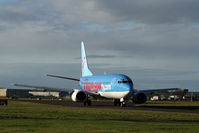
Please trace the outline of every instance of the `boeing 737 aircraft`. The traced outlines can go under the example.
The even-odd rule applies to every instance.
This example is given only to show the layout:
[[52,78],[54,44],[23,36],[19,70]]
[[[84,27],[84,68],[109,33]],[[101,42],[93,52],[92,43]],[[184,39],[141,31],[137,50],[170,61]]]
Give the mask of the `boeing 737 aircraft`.
[[103,98],[114,99],[114,105],[116,106],[118,105],[122,107],[126,106],[126,101],[132,98],[133,102],[138,104],[145,103],[147,100],[147,93],[164,92],[171,91],[175,91],[179,89],[177,88],[165,89],[142,90],[139,91],[134,89],[134,85],[132,81],[128,76],[121,74],[113,74],[95,75],[91,72],[88,66],[87,60],[84,43],[82,41],[81,46],[81,55],[82,73],[82,77],[79,79],[67,77],[51,75],[47,75],[47,76],[66,79],[71,80],[78,81],[80,85],[80,89],[73,89],[73,90],[53,88],[37,86],[27,85],[18,84],[14,84],[15,86],[28,87],[40,89],[52,90],[61,91],[65,91],[72,95],[71,96],[72,101],[77,102],[83,102],[85,106],[86,105],[90,106],[91,102],[90,97],[99,97]]

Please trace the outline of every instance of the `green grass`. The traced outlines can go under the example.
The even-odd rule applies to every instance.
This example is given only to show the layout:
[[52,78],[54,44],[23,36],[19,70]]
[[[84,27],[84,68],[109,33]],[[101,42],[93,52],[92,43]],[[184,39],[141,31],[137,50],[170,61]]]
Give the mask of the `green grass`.
[[[158,111],[152,111],[130,110],[119,108],[98,108],[76,107],[67,107],[52,105],[39,104],[35,103],[23,102],[9,101],[9,106],[0,106],[0,132],[10,133],[17,132],[35,132],[40,133],[49,132],[47,133],[56,132],[94,132],[98,133],[105,132],[109,133],[111,132],[115,133],[119,132],[123,132],[158,133],[176,132],[193,133],[198,132],[199,126],[199,114],[195,113],[164,112]],[[196,107],[199,106],[199,103],[193,102],[195,103],[178,102],[180,103],[167,103],[163,105],[166,106],[188,106],[192,106]],[[154,103],[141,105],[143,106],[164,106],[160,103],[156,104]]]
[[0,125],[1,127],[0,128],[1,132],[16,132],[14,133],[20,132],[18,133],[25,132],[32,132],[43,133],[47,132],[49,133],[53,132],[57,133],[64,132],[79,132],[77,133],[86,132],[92,132],[98,133],[105,132],[109,133],[111,132],[115,133],[124,132],[128,133],[132,132],[151,133],[149,132],[157,133],[178,132],[190,133],[194,132],[198,132],[198,123],[153,123],[147,122],[149,123],[135,122],[128,122],[110,121],[106,121],[78,120],[27,120],[12,120],[14,121],[7,120],[3,120]]

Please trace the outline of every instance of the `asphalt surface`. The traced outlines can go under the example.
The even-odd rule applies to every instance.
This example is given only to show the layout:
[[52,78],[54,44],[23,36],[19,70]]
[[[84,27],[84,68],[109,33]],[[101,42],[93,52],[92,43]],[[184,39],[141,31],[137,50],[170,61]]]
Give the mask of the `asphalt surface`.
[[94,108],[110,108],[119,109],[136,110],[153,111],[171,112],[175,112],[192,113],[199,113],[199,106],[155,106],[151,104],[147,105],[135,106],[131,101],[129,104],[128,102],[126,107],[122,107],[116,106],[116,108],[113,104],[113,102],[92,101],[92,102],[91,106],[84,106],[83,103],[76,102],[63,100],[64,101],[52,100],[17,100],[15,101],[32,102],[42,104],[58,105],[62,106],[73,107],[77,107]]

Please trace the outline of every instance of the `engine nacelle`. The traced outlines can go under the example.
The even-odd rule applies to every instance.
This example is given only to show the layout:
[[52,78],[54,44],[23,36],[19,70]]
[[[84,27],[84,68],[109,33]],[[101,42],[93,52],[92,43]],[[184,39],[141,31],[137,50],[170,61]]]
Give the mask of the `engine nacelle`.
[[86,101],[87,97],[86,93],[80,90],[75,89],[71,96],[72,101],[77,102],[82,102]]
[[146,102],[147,100],[147,96],[143,93],[137,93],[133,95],[133,99],[132,99],[135,104],[142,104]]

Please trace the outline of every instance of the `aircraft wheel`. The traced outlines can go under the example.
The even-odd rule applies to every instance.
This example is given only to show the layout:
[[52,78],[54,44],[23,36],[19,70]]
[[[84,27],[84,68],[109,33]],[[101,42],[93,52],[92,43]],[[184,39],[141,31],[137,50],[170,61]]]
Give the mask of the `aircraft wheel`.
[[87,106],[91,106],[91,100],[88,100],[84,102],[84,106],[89,105]]
[[114,106],[117,106],[118,103],[116,99],[114,101]]
[[124,101],[122,102],[121,103],[121,107],[126,107],[126,102]]
[[120,101],[117,99],[115,99],[114,102],[114,106],[120,105]]
[[85,107],[87,102],[85,100],[84,105]]
[[91,100],[86,101],[88,102],[88,106],[91,106]]

